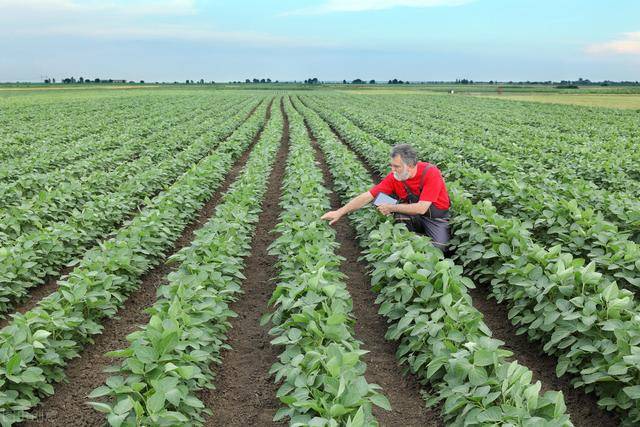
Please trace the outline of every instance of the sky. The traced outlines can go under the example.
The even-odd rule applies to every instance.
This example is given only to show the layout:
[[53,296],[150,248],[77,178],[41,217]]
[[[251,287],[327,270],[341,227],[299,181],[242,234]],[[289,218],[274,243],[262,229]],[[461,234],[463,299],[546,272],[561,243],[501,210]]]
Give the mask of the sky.
[[154,81],[214,80],[219,82],[257,78],[287,81],[316,77],[323,81],[361,78],[383,81],[394,78],[413,81],[452,80],[459,79],[514,81],[576,80],[580,77],[595,80],[640,80],[640,0],[325,0],[303,1],[281,0],[244,1],[150,0],[0,0],[0,81],[41,81],[45,76],[60,79],[67,76]]

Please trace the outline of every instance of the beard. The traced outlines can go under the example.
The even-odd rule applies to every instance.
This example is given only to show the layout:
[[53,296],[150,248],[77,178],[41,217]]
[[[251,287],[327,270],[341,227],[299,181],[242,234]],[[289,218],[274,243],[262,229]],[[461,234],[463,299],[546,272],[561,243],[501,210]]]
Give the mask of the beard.
[[401,181],[406,181],[409,177],[409,172],[407,171],[403,171],[405,172],[399,173],[393,172],[393,175],[396,180]]

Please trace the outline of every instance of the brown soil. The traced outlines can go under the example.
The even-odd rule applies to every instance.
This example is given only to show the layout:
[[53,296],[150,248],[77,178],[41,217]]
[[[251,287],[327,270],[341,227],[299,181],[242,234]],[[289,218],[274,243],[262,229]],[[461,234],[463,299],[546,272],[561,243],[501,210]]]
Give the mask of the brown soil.
[[[44,298],[56,291],[58,287],[58,282],[66,279],[68,274],[72,272],[75,267],[64,267],[59,274],[46,277],[44,283],[31,289],[28,295],[21,301],[16,306],[11,313],[4,314],[5,318],[0,319],[0,330],[13,320],[12,315],[16,313],[24,313],[32,309]],[[145,203],[140,203],[134,210],[124,217],[124,219],[114,226],[112,232],[105,235],[105,240],[114,235],[117,231],[120,228],[140,212],[145,207]],[[239,123],[238,127],[242,125],[247,119],[253,115],[257,108],[261,105],[263,101],[259,101],[251,110],[243,120]],[[163,190],[159,189],[147,198],[151,200]],[[228,138],[233,133],[231,132],[222,139]],[[248,156],[249,149],[244,156]],[[269,110],[266,117],[269,118]],[[258,139],[254,139],[254,144]]]
[[597,397],[593,394],[586,394],[583,389],[574,389],[570,383],[570,377],[566,375],[559,379],[555,374],[557,358],[544,354],[540,343],[530,343],[525,335],[515,335],[516,328],[508,321],[508,307],[504,304],[497,304],[495,300],[489,300],[490,293],[488,284],[481,284],[468,292],[472,298],[474,307],[483,314],[485,322],[492,332],[494,337],[505,342],[503,347],[513,352],[516,360],[521,364],[528,367],[533,373],[534,380],[540,380],[542,384],[542,391],[555,390],[560,391],[564,394],[567,411],[570,415],[573,423],[577,426],[593,426],[618,425],[619,421],[615,414],[600,409],[597,404]]
[[280,212],[279,200],[289,144],[288,121],[281,102],[280,107],[284,115],[284,131],[281,143],[267,187],[267,197],[263,204],[256,232],[251,245],[252,251],[245,261],[244,280],[242,285],[243,295],[231,305],[231,309],[238,313],[238,317],[232,320],[227,343],[233,348],[222,353],[222,365],[213,367],[217,372],[215,390],[203,390],[200,396],[206,406],[213,411],[213,415],[207,418],[205,425],[212,426],[252,426],[275,425],[272,418],[281,405],[276,397],[278,387],[267,372],[278,359],[278,348],[271,345],[267,327],[260,326],[260,318],[268,309],[267,304],[273,290],[272,279],[278,275],[275,267],[276,257],[268,255],[268,247],[276,237],[271,231],[277,225]]
[[[377,407],[372,411],[382,426],[436,426],[443,425],[438,408],[425,408],[425,402],[420,394],[420,385],[413,375],[403,375],[395,357],[398,343],[387,341],[384,336],[388,326],[383,317],[378,315],[375,294],[371,291],[365,265],[357,260],[362,255],[358,247],[355,231],[345,219],[335,224],[339,246],[338,254],[346,259],[341,265],[341,270],[347,277],[347,286],[353,302],[353,313],[356,317],[355,332],[357,338],[363,342],[363,349],[370,351],[364,357],[367,368],[366,374],[367,381],[380,385],[384,394],[388,397],[392,407],[390,412]],[[332,191],[333,180],[328,167],[308,126],[307,130],[316,151],[316,158],[323,172],[326,187]],[[330,195],[332,209],[338,208],[341,204],[337,193],[333,192]]]
[[73,267],[64,267],[58,276],[46,276],[43,284],[36,287],[31,290],[25,300],[17,305],[13,310],[13,312],[5,314],[6,318],[0,319],[0,329],[1,329],[8,325],[13,319],[11,316],[12,314],[21,313],[23,314],[32,309],[37,305],[39,301],[55,291],[58,286],[58,281],[65,280],[67,276],[73,269]]
[[[504,347],[514,353],[514,358],[533,372],[534,380],[540,380],[542,384],[542,391],[553,390],[561,391],[564,395],[568,413],[575,426],[586,426],[619,425],[619,419],[615,414],[602,410],[597,404],[597,397],[593,394],[587,394],[581,389],[574,389],[570,383],[570,378],[566,375],[559,379],[555,374],[556,358],[544,354],[540,343],[532,343],[523,335],[515,335],[515,329],[508,319],[508,308],[504,305],[488,299],[490,292],[487,285],[478,285],[478,288],[469,291],[475,308],[483,314],[485,322],[492,332],[494,337],[505,342]],[[380,175],[374,171],[363,157],[353,151],[372,177],[380,179]],[[347,147],[351,148],[349,144],[342,138],[334,127],[327,123],[336,137]]]
[[[86,405],[87,396],[92,390],[101,385],[109,376],[103,369],[118,363],[117,359],[107,357],[104,353],[128,346],[127,335],[138,329],[138,325],[147,324],[149,317],[145,310],[155,302],[157,288],[167,283],[165,278],[174,268],[163,262],[143,276],[140,286],[127,300],[114,318],[108,319],[103,323],[103,333],[95,337],[95,343],[86,347],[77,359],[71,360],[66,370],[68,382],[56,385],[54,394],[43,401],[33,412],[37,419],[24,424],[30,425],[79,426],[95,426],[104,425],[104,416]],[[191,243],[195,237],[194,232],[205,224],[212,215],[222,195],[240,173],[253,147],[258,140],[261,132],[259,132],[243,155],[237,160],[221,186],[209,201],[201,208],[196,217],[185,229],[170,252],[174,253]],[[270,105],[265,116],[270,117]]]

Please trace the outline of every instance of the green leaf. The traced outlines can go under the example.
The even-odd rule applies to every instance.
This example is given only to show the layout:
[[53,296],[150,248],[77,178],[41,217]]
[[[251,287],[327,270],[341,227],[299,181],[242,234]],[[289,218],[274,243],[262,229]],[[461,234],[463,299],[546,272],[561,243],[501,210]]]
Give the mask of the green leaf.
[[164,407],[165,399],[164,394],[160,392],[157,392],[147,399],[146,404],[147,410],[152,414],[160,412]]
[[111,407],[107,404],[99,402],[87,402],[87,404],[96,410],[102,413],[110,413],[112,412]]
[[128,413],[132,408],[133,410],[133,402],[131,398],[127,397],[123,399],[122,399],[114,406],[113,411],[114,413],[119,414],[124,414]]
[[111,393],[111,389],[109,387],[105,386],[100,386],[92,391],[87,397],[92,399],[94,398],[101,397],[107,395]]
[[392,410],[390,403],[387,398],[387,397],[383,395],[378,393],[371,396],[370,399],[373,404],[388,411]]
[[636,385],[634,386],[623,387],[623,392],[632,399],[640,399],[640,385]]

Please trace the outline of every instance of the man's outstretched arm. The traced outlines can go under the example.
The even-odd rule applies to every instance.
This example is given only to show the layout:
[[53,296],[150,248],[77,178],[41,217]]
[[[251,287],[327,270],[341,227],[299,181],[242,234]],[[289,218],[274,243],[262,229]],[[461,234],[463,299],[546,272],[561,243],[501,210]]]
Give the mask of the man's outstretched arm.
[[372,195],[367,191],[357,196],[351,200],[344,206],[336,210],[325,213],[320,219],[329,220],[329,224],[332,225],[337,221],[343,216],[349,213],[359,209],[369,203],[374,199]]

